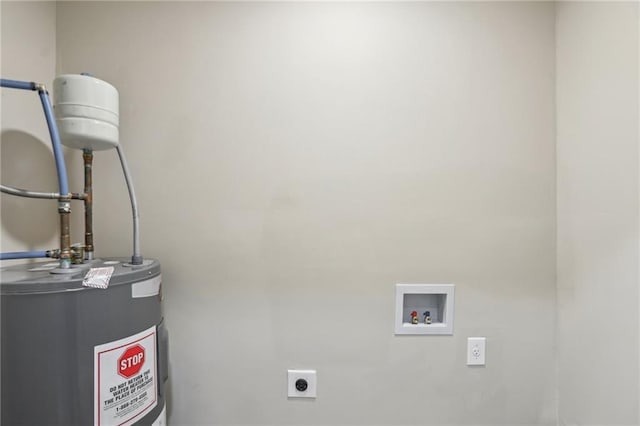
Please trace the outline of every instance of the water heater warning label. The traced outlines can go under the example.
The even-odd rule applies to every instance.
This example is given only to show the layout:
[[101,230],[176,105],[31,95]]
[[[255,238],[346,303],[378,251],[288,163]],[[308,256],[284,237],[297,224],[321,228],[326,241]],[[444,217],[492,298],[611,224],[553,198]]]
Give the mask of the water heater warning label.
[[113,425],[122,426],[130,425],[141,419],[157,405],[157,389],[156,328],[152,327],[133,336],[100,345],[94,348],[95,359],[94,364],[94,393],[95,397],[94,424],[101,426]]

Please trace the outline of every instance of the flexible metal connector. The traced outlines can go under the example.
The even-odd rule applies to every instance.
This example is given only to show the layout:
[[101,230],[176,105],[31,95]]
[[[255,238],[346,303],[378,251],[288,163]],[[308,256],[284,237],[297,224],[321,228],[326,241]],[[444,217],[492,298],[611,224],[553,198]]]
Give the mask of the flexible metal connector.
[[[44,199],[57,199],[61,198],[60,194],[53,192],[40,192],[34,191],[3,185],[0,184],[0,192],[12,195],[29,198]],[[74,200],[85,200],[85,194],[75,193],[71,193],[67,196]]]
[[11,187],[3,185],[0,185],[0,192],[8,194],[18,196],[31,198],[48,199],[57,199],[60,197],[59,193],[47,192],[38,192],[26,190],[18,188]]

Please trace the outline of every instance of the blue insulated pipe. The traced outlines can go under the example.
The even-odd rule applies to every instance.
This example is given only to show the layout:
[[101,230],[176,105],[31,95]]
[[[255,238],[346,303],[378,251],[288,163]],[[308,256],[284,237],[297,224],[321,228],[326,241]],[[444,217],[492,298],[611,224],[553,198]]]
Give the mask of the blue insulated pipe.
[[43,108],[49,131],[51,137],[59,184],[59,192],[61,196],[65,196],[69,194],[68,182],[67,177],[66,167],[63,155],[61,143],[59,134],[48,94],[45,90],[39,89],[39,94]]
[[6,79],[0,79],[0,87],[4,87],[16,89],[29,90],[36,90],[36,84],[33,82],[28,82]]
[[47,93],[43,85],[30,82],[6,79],[0,79],[0,87],[4,87],[16,89],[38,91],[40,97],[51,138],[55,162],[58,176],[59,188],[59,192],[62,196],[66,196],[69,192],[66,168],[62,151],[61,143],[51,104]]
[[0,260],[24,259],[33,258],[44,258],[49,257],[46,251],[28,251],[26,252],[10,252],[0,253]]
[[[60,254],[60,267],[66,269],[70,267],[70,245],[69,226],[70,200],[72,196],[69,192],[67,173],[60,137],[54,116],[52,107],[48,93],[44,85],[39,83],[19,81],[6,79],[0,79],[0,86],[9,88],[38,91],[51,139],[58,179],[59,189],[58,211],[60,215],[61,234],[60,239],[61,243]],[[46,252],[38,251],[31,252],[0,253],[0,260],[48,257]]]

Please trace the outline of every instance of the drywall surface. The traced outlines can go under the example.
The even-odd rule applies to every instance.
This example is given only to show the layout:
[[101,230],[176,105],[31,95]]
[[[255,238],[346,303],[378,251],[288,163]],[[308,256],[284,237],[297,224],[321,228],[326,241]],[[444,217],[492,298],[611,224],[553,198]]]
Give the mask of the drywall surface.
[[606,2],[560,2],[557,7],[557,123],[558,199],[558,273],[559,423],[565,425],[638,425],[639,378],[638,325],[638,164],[639,26],[638,3]]
[[[40,101],[36,92],[8,89],[2,88],[0,94],[1,103],[0,118],[0,136],[1,180],[3,184],[39,191],[58,192],[55,166],[50,146],[50,140]],[[56,8],[53,2],[2,2],[0,4],[1,26],[0,51],[0,75],[4,78],[41,82],[50,85],[55,75],[56,49]],[[1,194],[1,251],[45,250],[59,247],[57,225],[57,202],[13,197]]]
[[[171,375],[170,424],[251,425],[555,425],[555,290],[554,5],[549,3],[106,3],[58,2],[57,7],[58,71],[87,71],[114,84],[121,94],[121,134],[140,201],[143,254],[162,259],[166,317],[171,339]],[[399,283],[455,283],[456,313],[453,336],[394,336],[394,284]],[[101,256],[130,254],[130,214],[127,196],[115,152],[96,153],[94,206],[97,251]],[[286,399],[286,368],[318,370],[318,396],[315,401]],[[466,337],[487,336],[487,367],[466,367]]]

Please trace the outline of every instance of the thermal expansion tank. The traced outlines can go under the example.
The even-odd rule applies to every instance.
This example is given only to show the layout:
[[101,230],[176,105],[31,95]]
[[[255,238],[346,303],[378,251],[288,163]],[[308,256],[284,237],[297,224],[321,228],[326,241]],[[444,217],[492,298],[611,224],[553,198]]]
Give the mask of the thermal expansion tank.
[[55,103],[54,110],[62,144],[75,149],[104,150],[114,148],[119,144],[119,94],[115,87],[104,81],[85,74],[67,74],[56,77],[53,83],[53,91]]
[[[97,260],[75,267],[79,268],[75,274],[52,274],[58,263],[39,263],[6,267],[1,270],[1,419],[3,425],[165,425],[165,383],[168,378],[168,341],[161,308],[161,280],[160,263],[146,259],[143,265],[129,266],[124,259]],[[94,268],[114,268],[106,289],[83,287],[83,278]]]

